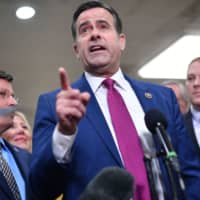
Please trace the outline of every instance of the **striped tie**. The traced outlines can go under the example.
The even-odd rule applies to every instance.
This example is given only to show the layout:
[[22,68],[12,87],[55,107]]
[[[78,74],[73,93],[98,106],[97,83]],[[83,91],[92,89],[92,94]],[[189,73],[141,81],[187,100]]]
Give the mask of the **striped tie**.
[[18,187],[12,172],[8,164],[4,158],[2,154],[2,145],[4,144],[0,144],[0,170],[4,176],[9,187],[13,195],[16,200],[21,200],[21,198]]

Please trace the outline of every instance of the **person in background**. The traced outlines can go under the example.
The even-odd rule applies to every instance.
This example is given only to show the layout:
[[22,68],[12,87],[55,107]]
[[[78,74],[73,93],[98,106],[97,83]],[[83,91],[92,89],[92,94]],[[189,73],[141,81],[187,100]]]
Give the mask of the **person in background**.
[[195,147],[197,152],[200,158],[200,57],[199,57],[192,60],[188,67],[187,74],[186,82],[186,86],[191,103],[190,109],[189,110],[185,115],[185,122]]
[[[41,95],[38,100],[33,133],[33,154],[29,182],[36,199],[54,199],[62,192],[64,200],[77,200],[88,184],[102,169],[109,166],[125,168],[133,176],[135,181],[134,200],[164,199],[168,200],[175,199],[172,190],[163,158],[154,156],[151,165],[155,187],[151,187],[144,161],[144,153],[152,155],[151,153],[162,149],[160,143],[154,143],[153,136],[147,129],[144,118],[146,112],[155,108],[163,112],[168,122],[167,130],[180,160],[181,174],[185,182],[187,199],[199,200],[200,170],[200,162],[184,126],[183,119],[175,95],[171,89],[158,85],[134,80],[123,73],[120,66],[121,57],[126,45],[126,37],[122,30],[121,20],[116,10],[100,1],[90,1],[81,4],[74,13],[72,25],[73,45],[76,56],[82,61],[84,72],[80,79],[71,84],[67,73],[63,67],[59,69],[61,88]],[[183,192],[177,192],[178,199],[183,199]],[[177,174],[173,173],[176,183],[177,183]],[[164,190],[163,185],[165,185],[166,193],[166,199]],[[175,188],[180,189],[177,184]]]
[[6,131],[2,134],[2,137],[6,140],[13,145],[17,146],[21,148],[25,149],[31,153],[32,151],[32,130],[30,125],[26,117],[22,112],[16,111],[14,114],[12,126]]
[[[4,116],[1,112],[0,121],[0,150],[1,154],[0,158],[1,162],[0,169],[0,200],[26,200],[30,198],[29,194],[30,195],[28,187],[28,174],[29,166],[31,155],[26,151],[10,144],[5,140],[4,140],[2,136],[3,132],[12,126],[13,120],[13,114],[8,115]],[[12,84],[13,79],[12,75],[11,75],[4,71],[0,70],[0,111],[2,111],[5,109],[9,110],[14,109],[17,104]],[[7,175],[3,173],[3,169],[1,167],[3,166],[2,161],[2,157],[7,163],[8,167],[11,171],[12,176],[14,176],[14,181],[16,182],[16,186],[15,190],[9,185],[10,175],[8,180]],[[18,196],[18,198],[15,197]],[[16,192],[17,189],[17,194]]]
[[184,84],[179,81],[175,80],[167,80],[163,82],[162,81],[162,85],[167,86],[165,87],[171,88],[174,92],[178,101],[178,102],[180,109],[181,113],[186,114],[184,113],[188,112],[189,106],[190,102],[189,104],[189,99],[186,88],[185,88]]

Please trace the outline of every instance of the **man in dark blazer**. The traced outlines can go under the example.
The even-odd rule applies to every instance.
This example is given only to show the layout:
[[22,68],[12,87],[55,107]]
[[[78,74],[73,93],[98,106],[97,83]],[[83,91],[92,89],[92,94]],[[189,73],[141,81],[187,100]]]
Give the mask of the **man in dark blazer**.
[[189,110],[185,115],[185,122],[189,133],[191,137],[196,150],[200,158],[200,155],[200,109],[200,57],[199,57],[192,60],[188,67],[186,83],[186,85],[189,97],[190,97],[191,105]]
[[[109,113],[106,98],[106,89],[102,83],[106,78],[113,78],[116,82],[115,86],[122,96],[133,120],[140,138],[143,149],[145,153],[152,153],[156,147],[159,152],[162,146],[158,143],[149,143],[146,138],[152,139],[152,136],[147,129],[144,122],[145,113],[149,110],[155,108],[163,112],[168,122],[167,130],[180,160],[181,174],[185,182],[187,199],[199,199],[200,171],[200,161],[195,153],[190,139],[185,129],[175,96],[172,91],[167,88],[134,80],[123,74],[120,68],[120,58],[125,46],[126,38],[122,31],[121,21],[118,15],[114,9],[98,1],[90,1],[82,4],[73,15],[72,32],[74,39],[74,49],[77,57],[82,61],[85,73],[77,81],[70,85],[66,72],[63,68],[59,69],[61,84],[61,88],[51,92],[43,94],[39,97],[35,119],[33,135],[33,157],[31,167],[30,180],[31,188],[37,199],[54,199],[62,192],[64,200],[77,200],[89,182],[104,168],[110,166],[116,166],[124,168],[123,159],[115,135]],[[158,158],[153,158],[158,167],[153,170],[157,177],[155,182],[156,188],[156,199],[163,199],[165,194],[168,200],[173,199],[171,185],[162,156]],[[135,179],[135,191],[141,196],[143,192],[143,186],[138,185],[138,180]],[[183,199],[183,193],[177,185],[176,173],[174,180],[177,187],[178,199]],[[162,179],[164,186],[159,182]],[[123,118],[121,120],[125,122]]]
[[[7,142],[0,136],[0,140],[1,150],[4,158],[7,162],[14,176],[21,198],[21,200],[28,200],[29,198],[28,185],[27,187],[28,179],[28,174],[30,159],[30,154],[22,149],[13,146]],[[14,109],[12,109],[17,103],[17,101],[15,97],[12,85],[13,77],[9,74],[4,71],[0,71],[0,134],[4,132],[6,130],[11,126],[12,126],[13,118],[11,111],[13,112]],[[0,169],[0,199],[3,200],[16,200],[3,174]]]

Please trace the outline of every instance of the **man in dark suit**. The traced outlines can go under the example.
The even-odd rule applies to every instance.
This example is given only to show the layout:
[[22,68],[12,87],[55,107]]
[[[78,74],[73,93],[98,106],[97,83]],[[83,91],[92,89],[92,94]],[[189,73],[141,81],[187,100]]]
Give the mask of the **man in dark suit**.
[[[126,168],[124,164],[124,159],[111,118],[106,97],[107,89],[102,82],[108,78],[112,78],[116,83],[114,87],[121,95],[129,111],[132,121],[135,125],[144,153],[156,156],[155,149],[160,150],[161,146],[157,142],[154,146],[152,136],[147,129],[144,120],[145,112],[155,107],[165,113],[168,123],[168,131],[175,149],[180,159],[181,173],[186,185],[187,199],[199,199],[200,171],[200,163],[195,153],[189,137],[186,132],[178,106],[176,98],[172,91],[167,88],[160,86],[137,81],[123,74],[120,67],[120,59],[126,43],[126,38],[122,31],[122,26],[121,21],[117,13],[113,8],[98,1],[92,1],[81,4],[74,14],[72,25],[72,34],[74,38],[74,49],[77,57],[82,61],[84,69],[84,74],[77,81],[70,85],[68,75],[62,67],[59,70],[62,88],[42,95],[39,97],[35,119],[33,138],[33,158],[31,167],[30,180],[31,187],[37,199],[52,199],[62,193],[64,199],[77,200],[79,196],[84,190],[87,184],[104,168],[110,166],[116,166]],[[172,193],[173,189],[170,184],[165,165],[162,157],[158,158],[154,157],[152,159],[153,176],[155,179],[155,196],[147,194],[145,198],[143,198],[145,186],[138,181],[137,174],[133,174],[135,182],[135,194],[134,199],[163,199],[166,193],[166,199],[173,200]],[[178,192],[180,188],[177,187],[178,199],[183,199],[183,194]],[[125,124],[127,123],[122,116],[121,121]],[[120,108],[117,113],[121,115]],[[164,182],[165,190],[162,186]]]
[[[6,161],[15,179],[19,193],[19,200],[24,200],[29,199],[28,189],[27,184],[28,178],[28,174],[30,159],[30,154],[27,152],[8,143],[0,135],[0,143],[2,155]],[[0,134],[7,130],[11,125],[12,127],[13,117],[11,113],[12,109],[17,103],[14,93],[12,85],[13,77],[9,74],[3,71],[0,71]],[[2,166],[2,162],[0,165],[0,200],[17,200],[14,196],[13,191],[10,187],[8,181],[3,174],[1,170]]]
[[185,122],[188,129],[188,133],[189,133],[191,137],[196,150],[198,152],[199,158],[200,156],[200,57],[193,59],[189,65],[187,73],[186,85],[189,97],[190,97],[191,105],[189,110],[185,115]]

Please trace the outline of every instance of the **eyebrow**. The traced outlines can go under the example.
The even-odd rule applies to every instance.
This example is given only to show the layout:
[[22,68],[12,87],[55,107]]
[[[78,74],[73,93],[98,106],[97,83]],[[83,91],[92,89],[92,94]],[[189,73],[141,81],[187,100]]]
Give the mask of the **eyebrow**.
[[[97,19],[95,23],[105,23],[109,25],[111,24],[109,23],[108,22],[108,21],[104,19],[99,19],[98,21]],[[87,21],[80,23],[79,28],[79,29],[84,26],[90,24],[90,22],[88,21]]]
[[81,27],[85,26],[89,24],[89,21],[87,21],[80,23],[80,24],[78,28],[80,31]]

